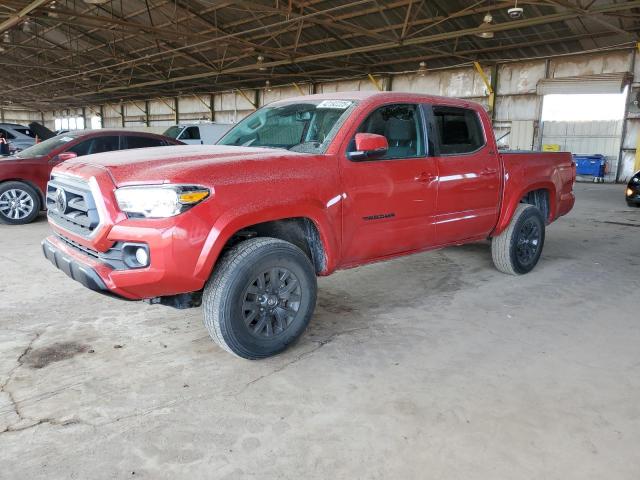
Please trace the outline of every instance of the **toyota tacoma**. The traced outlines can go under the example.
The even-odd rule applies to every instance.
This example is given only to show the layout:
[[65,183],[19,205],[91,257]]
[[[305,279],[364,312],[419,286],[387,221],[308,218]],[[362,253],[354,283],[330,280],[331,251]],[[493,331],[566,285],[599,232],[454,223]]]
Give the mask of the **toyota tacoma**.
[[215,146],[179,146],[98,154],[70,160],[54,168],[46,192],[48,218],[54,233],[42,242],[44,255],[73,279],[95,291],[129,300],[140,300],[182,308],[202,305],[205,325],[214,341],[233,354],[250,359],[264,358],[283,351],[304,332],[316,304],[316,278],[343,269],[428,250],[490,239],[494,264],[500,271],[517,276],[531,271],[541,256],[547,225],[572,209],[575,166],[569,153],[499,152],[489,117],[481,105],[469,101],[416,94],[355,92],[307,96],[279,101],[263,107],[237,124]]

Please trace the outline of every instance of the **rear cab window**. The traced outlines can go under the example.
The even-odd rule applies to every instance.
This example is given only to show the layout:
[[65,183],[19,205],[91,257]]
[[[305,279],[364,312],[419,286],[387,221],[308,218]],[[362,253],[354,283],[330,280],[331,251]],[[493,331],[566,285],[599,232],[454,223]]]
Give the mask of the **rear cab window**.
[[475,110],[465,108],[433,105],[432,110],[433,120],[435,125],[436,135],[438,142],[440,155],[455,155],[472,153],[482,148],[486,143],[482,125],[479,116]]

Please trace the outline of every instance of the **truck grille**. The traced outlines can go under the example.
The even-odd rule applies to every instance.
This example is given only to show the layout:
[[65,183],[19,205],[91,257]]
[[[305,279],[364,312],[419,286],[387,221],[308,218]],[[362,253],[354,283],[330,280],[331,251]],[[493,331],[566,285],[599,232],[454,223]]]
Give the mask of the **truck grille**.
[[47,186],[46,203],[49,218],[52,222],[69,231],[84,236],[90,236],[100,223],[99,215],[89,185],[85,182],[67,177],[52,177]]
[[68,238],[58,234],[56,234],[58,238],[74,249],[85,254],[97,259],[99,258],[99,252],[91,248],[82,245]]

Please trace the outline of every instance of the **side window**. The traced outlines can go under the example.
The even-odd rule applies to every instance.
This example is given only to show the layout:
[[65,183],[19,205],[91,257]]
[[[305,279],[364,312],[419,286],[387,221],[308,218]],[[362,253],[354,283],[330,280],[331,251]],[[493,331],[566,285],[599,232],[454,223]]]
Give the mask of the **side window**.
[[485,142],[481,122],[476,112],[472,110],[462,108],[446,107],[433,107],[433,112],[437,130],[440,147],[440,153],[443,155],[452,155],[469,153],[475,151],[484,146]]
[[24,135],[34,138],[36,137],[36,134],[30,130],[26,128],[15,128],[14,130]]
[[89,153],[92,154],[112,151],[119,150],[119,136],[104,136],[102,137],[97,137],[93,139],[93,143]]
[[[385,136],[389,145],[388,153],[379,159],[395,159],[421,157],[425,156],[424,139],[421,116],[418,106],[413,104],[394,104],[381,107],[370,114],[358,129],[356,133],[370,133]],[[352,140],[348,151],[355,151],[355,140]]]
[[166,144],[163,141],[155,138],[150,137],[134,136],[126,136],[126,148],[129,149],[143,148],[163,146]]
[[94,139],[90,139],[79,143],[66,150],[70,152],[76,153],[77,156],[83,156],[89,154],[90,149]]
[[199,127],[195,126],[193,126],[185,129],[181,135],[180,134],[180,139],[183,140],[200,140],[200,134]]
[[15,136],[11,133],[6,130],[2,129],[0,129],[0,134],[5,134],[3,135],[5,139],[10,140],[15,139]]
[[117,150],[119,149],[119,136],[104,136],[102,137],[96,137],[82,142],[68,149],[67,151],[73,152],[80,156]]

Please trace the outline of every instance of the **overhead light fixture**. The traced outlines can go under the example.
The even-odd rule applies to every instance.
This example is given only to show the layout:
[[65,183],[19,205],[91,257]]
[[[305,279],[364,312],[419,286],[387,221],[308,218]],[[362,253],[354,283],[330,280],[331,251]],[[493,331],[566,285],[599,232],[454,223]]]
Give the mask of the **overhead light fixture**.
[[83,0],[85,4],[86,3],[92,5],[101,5],[109,2],[111,0]]
[[57,1],[52,1],[49,7],[50,9],[49,13],[48,11],[48,16],[52,18],[56,18],[58,17],[58,13],[55,11],[57,7],[56,2]]
[[475,35],[480,38],[486,39],[490,39],[494,37],[494,32],[486,30],[491,24],[493,20],[491,13],[487,13],[484,17],[482,22],[479,26],[480,31],[476,32]]
[[32,27],[31,20],[28,18],[26,18],[22,25],[22,28],[23,32],[28,34],[32,32]]
[[271,86],[271,82],[268,80],[266,80],[265,83],[265,90],[266,92],[270,92],[272,91]]
[[266,67],[264,65],[264,57],[261,55],[260,54],[257,58],[257,60],[256,64],[259,70],[261,71],[265,71],[266,69]]
[[514,7],[508,9],[507,12],[510,18],[514,19],[518,19],[522,17],[524,13],[524,9],[520,7],[518,7],[517,2],[517,0],[515,0],[515,2]]
[[427,65],[425,61],[422,61],[419,63],[419,67],[416,73],[417,75],[422,77],[426,76],[427,72],[428,72]]
[[6,31],[3,36],[3,41],[6,45],[7,44],[11,43],[11,37],[9,32],[7,31]]

